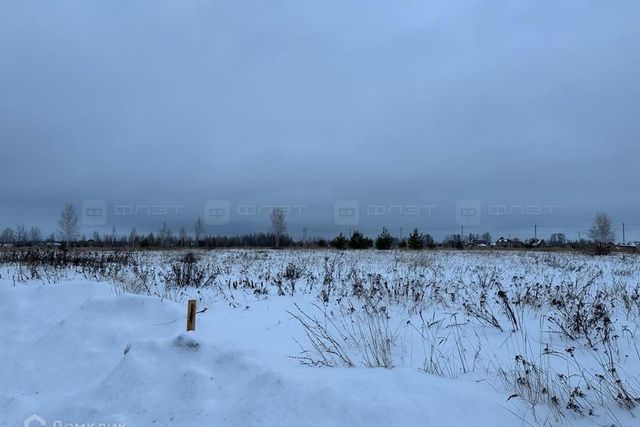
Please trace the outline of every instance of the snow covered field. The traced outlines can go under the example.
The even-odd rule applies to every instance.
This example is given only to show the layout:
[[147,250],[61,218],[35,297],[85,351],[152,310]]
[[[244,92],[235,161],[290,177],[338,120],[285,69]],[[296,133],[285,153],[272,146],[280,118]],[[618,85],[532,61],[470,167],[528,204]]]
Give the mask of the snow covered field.
[[[518,426],[523,425],[636,426],[640,393],[640,357],[638,331],[640,324],[640,260],[637,256],[590,257],[576,254],[518,252],[278,251],[230,250],[206,252],[141,252],[109,258],[103,253],[85,255],[65,264],[49,259],[6,259],[0,270],[0,426],[19,426],[34,413],[51,425],[94,423],[136,427],[159,426]],[[197,298],[199,310],[196,333],[184,333],[187,299]]]

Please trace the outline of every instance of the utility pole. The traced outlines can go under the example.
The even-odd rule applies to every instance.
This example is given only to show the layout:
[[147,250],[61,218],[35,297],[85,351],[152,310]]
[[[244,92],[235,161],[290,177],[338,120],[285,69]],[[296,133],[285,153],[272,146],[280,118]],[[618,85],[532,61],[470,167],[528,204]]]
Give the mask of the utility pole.
[[464,226],[461,225],[461,240],[464,240]]
[[400,241],[402,241],[403,235],[403,229],[404,228],[400,227]]
[[534,238],[537,242],[537,225],[534,225]]
[[307,235],[307,227],[303,227],[303,248],[306,247]]
[[625,223],[622,223],[622,231],[623,241],[623,245],[627,244],[626,243],[625,227]]

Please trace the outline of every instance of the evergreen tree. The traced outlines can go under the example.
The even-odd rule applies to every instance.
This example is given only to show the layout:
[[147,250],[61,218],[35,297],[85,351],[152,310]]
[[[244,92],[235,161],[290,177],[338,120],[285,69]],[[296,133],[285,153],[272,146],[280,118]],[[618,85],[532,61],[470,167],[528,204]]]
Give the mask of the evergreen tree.
[[331,241],[331,246],[336,249],[343,250],[347,248],[349,242],[348,241],[345,236],[341,233],[338,236]]
[[365,236],[357,230],[353,232],[351,237],[349,241],[349,247],[352,249],[367,249],[373,246],[373,241]]
[[388,231],[386,227],[383,227],[382,233],[378,236],[375,242],[375,245],[376,249],[381,250],[388,250],[392,248],[393,242],[393,238]]
[[407,242],[409,249],[415,250],[419,250],[424,248],[424,244],[425,244],[423,236],[420,233],[416,227],[410,235]]
[[431,249],[436,247],[436,244],[434,238],[429,234],[424,234],[423,237],[424,244],[426,248],[431,248]]

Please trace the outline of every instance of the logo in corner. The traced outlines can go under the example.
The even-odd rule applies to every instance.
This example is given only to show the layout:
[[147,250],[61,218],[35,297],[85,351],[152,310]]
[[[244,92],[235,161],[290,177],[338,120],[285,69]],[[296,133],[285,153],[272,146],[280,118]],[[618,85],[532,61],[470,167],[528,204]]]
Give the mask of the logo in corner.
[[42,427],[46,426],[46,422],[44,418],[43,418],[38,415],[35,414],[25,419],[24,423],[24,427],[36,427],[40,426]]

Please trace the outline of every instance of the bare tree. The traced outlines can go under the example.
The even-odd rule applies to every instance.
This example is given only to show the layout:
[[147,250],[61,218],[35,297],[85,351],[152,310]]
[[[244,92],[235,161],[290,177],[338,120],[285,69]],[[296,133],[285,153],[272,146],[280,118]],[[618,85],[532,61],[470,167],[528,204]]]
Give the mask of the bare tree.
[[101,237],[98,231],[94,231],[92,237],[96,244],[100,244],[102,241]]
[[32,243],[36,243],[41,241],[42,238],[40,229],[36,226],[32,226],[29,232],[29,239]]
[[181,227],[179,231],[179,237],[180,245],[183,247],[185,247],[187,243],[188,239],[188,236],[184,227]]
[[163,247],[167,246],[170,242],[172,238],[172,233],[167,223],[165,222],[164,222],[159,234],[160,242]]
[[8,227],[4,229],[0,235],[0,242],[5,243],[13,243],[15,239],[15,232],[12,228]]
[[25,227],[23,223],[18,223],[16,226],[16,241],[19,243],[23,243],[27,241],[27,232]]
[[61,239],[65,241],[68,246],[71,241],[77,240],[79,234],[78,217],[76,212],[73,206],[70,202],[66,202],[64,207],[61,213],[60,218],[58,221],[59,232]]
[[205,230],[205,225],[203,220],[199,217],[198,217],[194,225],[195,243],[196,247],[200,246],[199,245],[200,238],[201,238]]
[[564,246],[567,242],[566,235],[563,233],[552,233],[549,239],[549,244],[552,246]]
[[136,227],[133,227],[129,235],[129,237],[128,241],[130,246],[133,247],[137,246],[138,244],[139,237],[137,232]]
[[612,222],[606,213],[602,212],[598,212],[595,217],[593,224],[589,232],[589,236],[591,240],[597,243],[610,243],[614,242],[615,238],[615,234],[613,230]]
[[286,230],[285,213],[284,208],[277,207],[272,210],[271,217],[272,226],[275,236],[275,247],[278,248],[280,243],[280,237],[284,234]]
[[117,231],[115,226],[113,226],[110,238],[110,244],[111,246],[115,246],[117,242]]

